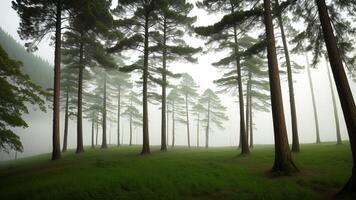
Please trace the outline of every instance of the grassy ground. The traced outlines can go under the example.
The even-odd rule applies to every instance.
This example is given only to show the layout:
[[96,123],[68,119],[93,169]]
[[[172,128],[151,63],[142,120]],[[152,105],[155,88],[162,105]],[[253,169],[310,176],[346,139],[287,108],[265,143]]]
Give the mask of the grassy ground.
[[189,149],[180,147],[172,149],[165,153],[159,152],[158,147],[153,147],[151,155],[143,156],[139,155],[140,147],[113,147],[106,150],[93,150],[87,149],[85,153],[77,155],[72,151],[65,153],[60,161],[49,161],[50,154],[42,155],[20,160],[0,163],[0,199],[49,199],[53,200],[76,199],[221,199],[296,199],[300,200],[311,199],[328,199],[344,184],[351,173],[351,152],[348,144],[340,145],[325,143],[318,145],[307,144],[301,146],[302,153],[295,154],[294,158],[301,171],[298,175],[287,177],[270,177],[268,171],[272,166],[274,155],[273,146],[257,146],[249,156],[238,156],[238,150],[231,148]]

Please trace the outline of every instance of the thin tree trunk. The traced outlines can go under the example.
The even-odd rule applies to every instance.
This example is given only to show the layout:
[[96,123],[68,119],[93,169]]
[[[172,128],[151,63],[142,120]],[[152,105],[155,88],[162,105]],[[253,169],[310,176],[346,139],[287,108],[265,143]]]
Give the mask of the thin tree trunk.
[[96,142],[95,143],[97,147],[98,144],[98,134],[99,128],[98,117],[96,120]]
[[293,161],[288,142],[287,132],[285,122],[281,89],[279,73],[274,34],[272,18],[271,5],[270,0],[264,0],[264,9],[267,43],[268,41],[267,50],[268,62],[270,82],[271,100],[272,105],[273,123],[274,129],[275,151],[275,158],[273,167],[271,172],[281,172],[287,174],[298,171]]
[[166,138],[167,142],[166,145],[169,146],[169,107],[167,102],[166,104],[166,108],[167,106],[166,112],[167,122],[166,126],[168,127],[166,127],[167,133],[167,137]]
[[343,195],[347,195],[352,194],[355,198],[356,194],[356,108],[355,104],[349,84],[346,76],[341,57],[338,49],[336,39],[334,35],[327,9],[326,5],[324,0],[318,0],[316,1],[323,32],[324,38],[326,45],[329,59],[335,82],[344,116],[346,124],[348,131],[352,153],[353,161],[352,177],[351,177],[339,194]]
[[341,137],[339,121],[338,114],[338,110],[337,110],[335,94],[333,86],[333,82],[331,76],[330,69],[329,69],[327,57],[325,57],[326,62],[327,66],[326,65],[328,76],[328,77],[330,88],[332,98],[333,106],[334,115],[336,131],[337,140],[337,144],[342,144],[342,140]]
[[102,138],[102,143],[101,147],[102,149],[106,149],[107,147],[106,129],[106,122],[107,112],[106,107],[107,93],[106,89],[107,85],[107,76],[105,71],[104,74],[104,90],[103,107],[103,119],[102,124],[103,122],[102,127],[103,132],[102,135],[103,135]]
[[210,120],[210,98],[208,101],[208,110],[207,119],[206,134],[206,142],[205,147],[208,148],[209,146],[209,136]]
[[68,123],[69,119],[68,121],[69,116],[68,112],[69,106],[69,96],[68,87],[67,85],[66,92],[66,98],[65,115],[65,119],[64,132],[63,145],[62,152],[66,152],[67,148],[67,144],[68,132]]
[[315,126],[316,132],[316,143],[319,144],[320,142],[320,136],[319,127],[317,111],[315,97],[314,93],[314,89],[312,80],[311,76],[310,67],[309,61],[307,53],[304,55],[306,56],[307,66],[307,71],[309,82],[312,98],[313,109],[314,113]]
[[187,128],[187,134],[188,144],[188,148],[190,148],[190,137],[189,122],[189,115],[188,100],[188,96],[186,93],[185,98],[186,108],[186,112]]
[[[250,106],[249,102],[250,103],[249,99],[250,95],[250,86],[249,88],[250,82],[250,75],[249,78],[246,85],[246,136],[247,144],[248,146],[249,136],[249,122],[250,118],[249,116],[250,112],[249,111]],[[250,74],[250,72],[248,73]]]
[[[133,116],[132,111],[130,111],[130,128],[129,126],[130,130],[129,141],[129,146],[132,146],[132,114]],[[130,105],[132,108],[132,101],[131,99]]]
[[111,124],[111,120],[109,120],[109,145],[111,145],[111,126],[112,128]]
[[145,17],[145,33],[144,48],[144,52],[143,81],[143,143],[142,150],[141,154],[146,154],[150,153],[149,138],[148,117],[148,107],[147,88],[148,68],[148,57],[149,39],[148,41],[149,33],[149,12],[146,12]]
[[95,123],[94,122],[95,120],[93,115],[92,124],[92,131],[91,144],[91,148],[95,149],[93,148],[95,148],[94,143],[94,136],[95,132],[94,134],[95,130],[94,132],[95,128]]
[[56,21],[55,45],[54,71],[54,84],[53,107],[53,126],[52,147],[53,145],[52,154],[52,160],[57,160],[61,158],[60,141],[60,79],[61,73],[60,75],[61,69],[61,22],[62,4],[62,0],[57,0]]
[[175,145],[175,111],[174,113],[175,109],[175,104],[173,100],[172,105],[172,147],[176,146]]
[[117,130],[117,145],[120,146],[120,124],[121,108],[121,85],[119,85],[118,90],[118,115]]
[[166,16],[164,19],[163,42],[163,43],[162,68],[163,68],[162,77],[163,82],[162,87],[162,103],[161,108],[162,106],[161,113],[161,151],[167,151],[167,147],[166,140],[167,142],[166,135],[166,86],[167,82],[166,73],[166,57],[167,53],[166,42],[166,31],[167,25]]
[[[250,148],[253,148],[254,147],[253,140],[253,117],[252,114],[253,116],[252,108],[253,110],[252,101],[252,95],[250,95]],[[251,89],[251,85],[250,83],[250,87]]]
[[280,10],[279,9],[279,1],[275,0],[276,6],[278,10],[277,15],[279,26],[280,28],[283,45],[284,52],[286,61],[287,70],[288,82],[289,91],[290,107],[291,113],[292,133],[292,152],[300,152],[299,138],[298,134],[297,117],[296,110],[294,93],[293,78],[292,70],[291,65],[289,52],[285,34],[284,30],[284,26],[282,18],[282,14]]
[[199,135],[200,121],[200,116],[198,112],[197,121],[197,146],[199,149]]
[[[78,95],[77,110],[78,108],[77,115],[77,144],[76,153],[79,153],[84,152],[83,143],[83,131],[82,112],[82,102],[83,82],[83,71],[84,67],[83,62],[84,51],[83,46],[83,41],[81,41],[80,44],[80,50],[79,55],[80,53],[79,61],[80,65],[79,66],[78,88]],[[83,40],[83,33],[81,33],[81,40]]]

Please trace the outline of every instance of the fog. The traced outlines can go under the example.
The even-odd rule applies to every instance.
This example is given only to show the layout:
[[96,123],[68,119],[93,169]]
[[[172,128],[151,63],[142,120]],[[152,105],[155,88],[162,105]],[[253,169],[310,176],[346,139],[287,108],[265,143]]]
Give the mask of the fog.
[[[50,152],[52,147],[52,112],[49,108],[46,113],[31,109],[30,113],[24,117],[28,123],[29,127],[25,129],[17,128],[15,129],[20,137],[24,147],[24,153],[18,153],[18,157],[25,157],[38,154]],[[319,120],[321,142],[336,141],[336,135],[331,95],[326,68],[326,64],[323,59],[316,69],[311,70],[316,98],[317,109]],[[299,137],[301,143],[313,143],[316,139],[312,103],[307,74],[305,68],[300,74],[294,74],[294,84],[298,123]],[[201,94],[206,88],[217,89],[213,82],[220,77],[220,73],[210,64],[220,59],[224,53],[221,53],[210,53],[199,55],[199,60],[197,64],[175,63],[170,63],[170,69],[175,72],[186,72],[190,74],[200,86],[199,91]],[[238,142],[239,128],[239,119],[238,106],[236,102],[238,96],[231,96],[227,94],[221,95],[223,103],[227,108],[227,114],[230,120],[224,124],[225,130],[214,128],[211,130],[210,141],[211,146],[237,146]],[[274,144],[273,131],[272,114],[254,111],[254,118],[255,127],[254,136],[254,142],[257,144]],[[11,7],[11,0],[2,0],[0,6],[0,24],[1,28],[10,34],[23,45],[26,42],[20,40],[17,31],[19,23],[19,19],[15,12]],[[159,106],[149,104],[149,123],[150,145],[159,145],[161,133],[160,114]],[[284,109],[288,133],[289,142],[291,142],[291,129],[288,86],[285,78],[283,78],[282,87],[283,93]],[[39,47],[39,51],[35,53],[53,64],[54,48],[50,44],[50,39],[46,38]],[[198,17],[195,25],[209,25],[219,20],[219,16],[208,16],[206,13],[195,8],[192,13]],[[176,130],[176,145],[187,145],[186,130],[186,125],[179,124]],[[70,120],[69,125],[68,144],[68,148],[75,148],[76,140],[76,120]],[[340,123],[341,135],[343,140],[348,140],[346,128],[338,98],[336,98]],[[89,145],[91,142],[91,124],[84,120],[83,134],[84,145]],[[107,134],[109,137],[111,129],[111,143],[116,145],[117,137],[117,131],[116,126],[113,122],[110,129],[110,122],[108,122]],[[193,119],[190,124],[191,134],[191,145],[196,146],[196,124]],[[197,47],[204,45],[204,41],[197,38],[187,38],[187,43]],[[133,142],[140,144],[142,139],[142,132],[137,128],[134,132]],[[128,144],[128,126],[124,118],[122,122],[124,138],[124,143]],[[14,151],[9,154],[0,152],[0,160],[14,159]],[[305,65],[306,61],[303,57],[292,55],[291,59],[301,65]],[[354,98],[356,93],[356,84],[349,79]],[[64,113],[61,113],[61,144],[63,136],[63,123]],[[201,137],[200,145],[204,143],[204,137]],[[169,129],[169,138],[171,138],[171,130]],[[101,129],[99,132],[99,143],[101,140],[100,135]]]

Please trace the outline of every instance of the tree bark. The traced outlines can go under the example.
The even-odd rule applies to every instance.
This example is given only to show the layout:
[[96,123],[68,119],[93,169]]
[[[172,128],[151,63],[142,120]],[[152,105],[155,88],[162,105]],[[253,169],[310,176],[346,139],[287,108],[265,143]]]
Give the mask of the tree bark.
[[[250,99],[249,101],[250,93],[250,75],[249,78],[246,85],[246,136],[247,144],[248,146],[249,136],[249,123],[250,117],[249,118],[250,111],[249,113],[250,105]],[[248,73],[250,74],[250,72]]]
[[97,128],[99,128],[98,117],[96,120],[96,140],[95,144],[97,147],[98,143],[98,133],[99,129]]
[[[130,130],[129,141],[129,146],[132,146],[132,114],[133,116],[132,111],[130,111],[130,128],[129,126]],[[131,99],[130,105],[132,108],[132,101]]]
[[[253,115],[252,108],[253,110],[252,101],[252,95],[250,95],[250,148],[253,148],[254,147],[253,140],[253,118],[252,113]],[[250,85],[250,91],[251,89],[251,83]]]
[[119,85],[118,90],[118,115],[117,130],[117,146],[120,146],[120,124],[121,108],[121,85]]
[[142,150],[141,154],[146,154],[150,153],[149,138],[148,117],[148,101],[147,94],[148,64],[148,57],[149,39],[148,41],[149,33],[149,12],[146,12],[145,17],[145,31],[144,48],[144,52],[143,81],[143,143]]
[[163,68],[162,77],[163,82],[162,87],[162,103],[161,108],[162,106],[161,113],[161,151],[167,151],[167,147],[166,140],[167,142],[166,135],[166,86],[167,82],[166,73],[166,58],[167,54],[166,41],[166,32],[167,24],[166,17],[164,17],[164,22],[163,39],[163,43],[162,68]]
[[264,0],[264,17],[266,29],[266,36],[268,44],[267,47],[267,52],[269,73],[270,85],[271,96],[272,110],[274,131],[275,149],[275,158],[273,167],[271,171],[284,174],[289,174],[298,171],[293,161],[288,142],[287,132],[285,122],[281,89],[279,73],[277,57],[275,44],[275,40],[273,27],[271,7],[271,0]]
[[69,116],[68,112],[69,106],[69,96],[68,87],[67,85],[66,92],[66,98],[65,115],[65,119],[64,132],[63,145],[62,152],[66,152],[67,150],[67,146],[68,130],[68,123],[69,119],[68,121]]
[[92,131],[91,144],[91,148],[95,149],[93,148],[95,148],[94,143],[94,134],[95,130],[94,132],[95,126],[94,120],[95,122],[94,117],[93,115],[92,124]]
[[61,59],[61,23],[62,17],[61,19],[62,7],[62,0],[57,0],[56,19],[56,24],[55,43],[55,47],[54,70],[54,84],[53,107],[53,126],[52,147],[53,145],[52,154],[52,160],[57,160],[61,158],[60,141],[60,93]]
[[328,53],[328,55],[331,67],[339,97],[345,120],[349,136],[352,153],[353,162],[353,166],[352,173],[351,177],[340,192],[339,195],[351,195],[356,196],[356,131],[356,107],[343,65],[341,57],[337,46],[337,42],[335,37],[333,31],[325,2],[324,0],[317,0],[316,2],[318,9],[319,16]]
[[328,77],[330,88],[332,98],[333,106],[334,115],[335,123],[336,132],[337,144],[342,144],[342,142],[340,130],[339,120],[338,116],[338,112],[336,104],[335,92],[334,91],[333,84],[328,63],[327,57],[325,57],[326,62],[327,66],[326,65],[328,76]]
[[166,140],[167,140],[166,145],[169,146],[169,107],[167,102],[166,104],[166,118],[167,116],[166,120],[167,118],[166,127],[166,137],[167,135]]
[[309,61],[307,53],[304,55],[306,56],[307,66],[307,71],[309,82],[312,98],[313,109],[314,115],[315,124],[316,134],[316,143],[319,144],[320,142],[320,136],[319,127],[317,111],[315,97],[314,93],[314,89],[312,80],[311,76],[310,67]]
[[106,120],[107,114],[106,105],[107,95],[106,91],[107,83],[107,76],[105,71],[104,74],[104,90],[103,107],[103,114],[102,129],[103,131],[102,136],[103,134],[102,139],[102,143],[101,147],[102,149],[106,149],[107,147],[106,129]]
[[172,105],[172,147],[176,146],[175,145],[175,111],[174,113],[175,109],[175,104],[173,100]]
[[279,26],[280,28],[283,45],[284,52],[286,61],[287,70],[288,82],[289,91],[290,107],[291,113],[292,133],[292,152],[300,152],[299,138],[297,122],[297,117],[296,110],[294,93],[293,78],[292,70],[291,65],[289,52],[285,34],[284,30],[284,26],[282,18],[282,14],[280,10],[279,9],[279,1],[275,0],[276,6],[278,10],[277,15]]
[[187,128],[187,134],[188,144],[188,148],[190,148],[190,137],[189,122],[189,115],[188,100],[188,96],[186,93],[185,97],[186,111]]
[[[82,102],[83,82],[83,71],[84,67],[83,62],[84,50],[83,45],[83,41],[80,42],[79,63],[79,67],[78,86],[78,95],[77,110],[78,108],[77,115],[77,144],[76,153],[79,153],[84,152],[83,143],[83,131],[82,112]],[[83,40],[83,33],[81,33],[81,40]]]
[[[249,152],[248,142],[247,140],[245,124],[244,113],[244,107],[243,92],[241,76],[241,70],[240,59],[238,55],[239,53],[238,41],[237,36],[237,29],[235,24],[234,29],[234,37],[235,47],[236,63],[237,73],[238,79],[237,77],[238,85],[239,104],[240,118],[240,138],[241,154],[248,154]],[[233,14],[234,11],[234,9],[233,5],[231,5],[232,9],[231,8]]]

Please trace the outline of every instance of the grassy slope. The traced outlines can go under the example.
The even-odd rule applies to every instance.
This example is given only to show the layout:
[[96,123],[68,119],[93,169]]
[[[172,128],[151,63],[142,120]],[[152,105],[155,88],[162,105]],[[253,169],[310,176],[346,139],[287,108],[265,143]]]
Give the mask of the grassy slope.
[[267,176],[273,162],[273,146],[257,146],[249,156],[241,157],[236,149],[230,148],[194,149],[176,148],[165,153],[159,152],[157,147],[153,149],[153,154],[146,156],[139,156],[140,147],[117,147],[106,150],[86,150],[84,154],[76,155],[71,151],[64,154],[62,160],[53,162],[49,161],[50,154],[14,161],[0,163],[0,199],[139,199],[275,199],[324,199],[330,196],[341,187],[350,175],[351,171],[351,153],[348,145],[337,145],[327,143],[318,145],[302,145],[302,153],[296,154],[295,158],[297,165],[301,168],[301,173],[295,176],[274,178]]

